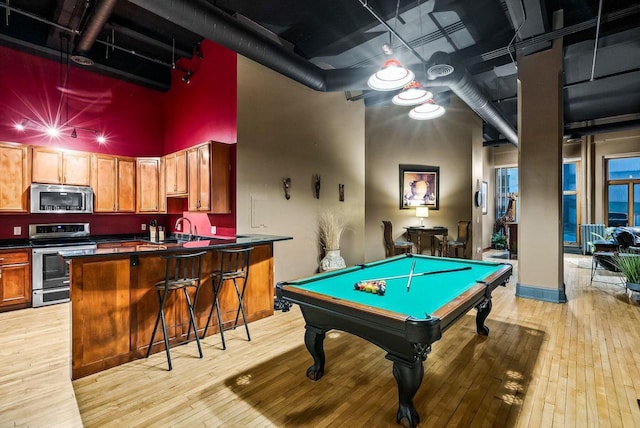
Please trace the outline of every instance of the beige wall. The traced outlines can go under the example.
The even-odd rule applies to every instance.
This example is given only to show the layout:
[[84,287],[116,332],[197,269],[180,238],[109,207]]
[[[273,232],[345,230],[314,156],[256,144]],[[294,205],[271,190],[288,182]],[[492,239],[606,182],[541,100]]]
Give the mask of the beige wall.
[[[237,172],[237,233],[258,233],[293,236],[294,240],[275,243],[275,281],[291,280],[311,275],[317,271],[320,255],[317,228],[319,214],[327,209],[341,211],[349,215],[349,227],[342,239],[341,250],[348,266],[364,261],[364,140],[364,106],[362,102],[347,102],[343,93],[322,93],[312,90],[243,57],[238,54],[238,139]],[[285,177],[291,177],[291,200],[285,200],[282,182]],[[313,174],[321,174],[320,200],[314,197]],[[345,185],[345,202],[338,202],[338,184]],[[256,213],[252,217],[252,205]]]
[[400,210],[399,205],[399,164],[414,164],[440,166],[440,207],[439,211],[431,210],[424,224],[434,226],[447,226],[455,239],[458,220],[472,220],[473,236],[478,236],[467,251],[467,257],[481,258],[481,254],[473,250],[478,246],[482,246],[480,239],[482,235],[481,209],[473,206],[473,196],[482,177],[481,120],[457,98],[452,97],[452,102],[444,116],[430,121],[414,121],[407,116],[409,108],[393,106],[383,107],[370,107],[366,109],[366,242],[365,259],[369,261],[384,258],[382,220],[390,220],[394,228],[394,238],[399,237],[404,232],[403,227],[420,223],[413,209]]

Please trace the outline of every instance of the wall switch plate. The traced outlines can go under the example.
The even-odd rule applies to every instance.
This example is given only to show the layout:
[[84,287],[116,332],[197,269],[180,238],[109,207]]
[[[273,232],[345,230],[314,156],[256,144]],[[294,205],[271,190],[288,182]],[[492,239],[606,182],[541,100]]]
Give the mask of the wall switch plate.
[[217,227],[215,226],[211,226],[211,234],[215,235],[217,231]]
[[144,231],[147,229],[147,225],[144,223],[142,224],[141,225],[141,230]]
[[21,226],[15,226],[13,229],[13,235],[17,236],[21,235]]

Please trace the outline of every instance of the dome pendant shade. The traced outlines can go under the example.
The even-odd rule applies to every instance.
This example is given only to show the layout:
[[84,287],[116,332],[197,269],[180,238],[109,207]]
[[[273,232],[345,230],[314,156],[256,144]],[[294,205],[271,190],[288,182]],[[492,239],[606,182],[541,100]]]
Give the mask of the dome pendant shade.
[[412,109],[409,113],[409,117],[416,120],[427,120],[436,118],[441,116],[445,113],[445,109],[443,107],[436,104],[431,100],[430,100]]
[[433,95],[431,92],[423,88],[420,83],[414,80],[405,86],[402,92],[393,97],[392,102],[397,105],[403,106],[407,106],[420,104],[432,99]]
[[394,59],[390,59],[385,62],[378,72],[377,72],[370,77],[368,81],[368,86],[374,90],[383,91],[390,91],[399,89],[411,82],[414,78],[414,73],[410,70],[402,66],[398,60]]

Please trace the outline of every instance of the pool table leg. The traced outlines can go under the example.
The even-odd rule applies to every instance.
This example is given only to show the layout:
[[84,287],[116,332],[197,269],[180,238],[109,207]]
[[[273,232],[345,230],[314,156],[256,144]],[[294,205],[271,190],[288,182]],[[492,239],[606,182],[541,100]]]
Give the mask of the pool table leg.
[[492,301],[490,297],[482,301],[477,307],[478,312],[477,315],[476,320],[477,334],[484,336],[489,336],[489,329],[484,323],[488,316],[492,308]]
[[306,376],[312,380],[318,380],[324,375],[325,355],[323,346],[326,330],[319,329],[308,325],[305,328],[305,344],[309,352],[314,360],[314,364],[307,369]]
[[419,415],[413,403],[413,399],[421,384],[424,374],[424,370],[422,361],[416,361],[409,363],[405,361],[399,360],[387,355],[387,358],[393,361],[393,374],[396,380],[398,386],[399,406],[397,413],[397,422],[402,425],[412,428],[416,426],[420,421]]

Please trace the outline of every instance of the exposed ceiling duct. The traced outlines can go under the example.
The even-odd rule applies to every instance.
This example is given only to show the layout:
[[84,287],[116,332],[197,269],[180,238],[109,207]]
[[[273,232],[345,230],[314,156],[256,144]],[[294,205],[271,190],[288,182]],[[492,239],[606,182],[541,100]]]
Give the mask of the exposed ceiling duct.
[[[362,69],[324,70],[284,48],[274,41],[254,32],[216,7],[201,1],[176,0],[169,2],[159,2],[155,0],[129,0],[133,4],[171,21],[225,47],[274,70],[315,90],[322,91],[342,91],[366,88],[366,80],[376,70]],[[459,67],[451,74],[431,81],[434,85],[447,86],[483,119],[492,125],[513,144],[517,146],[517,134],[504,117],[492,104],[490,100],[473,81],[468,72]],[[433,55],[430,64],[449,64],[449,56]],[[441,61],[435,63],[434,57]]]
[[86,24],[79,41],[76,43],[75,52],[71,57],[73,61],[81,65],[89,66],[95,63],[89,58],[89,53],[99,34],[105,25],[111,15],[118,0],[104,0],[97,3],[94,8],[94,11]]
[[449,55],[443,52],[435,52],[427,62],[427,77],[429,80],[428,86],[447,86],[485,121],[490,124],[508,140],[512,144],[517,147],[518,145],[518,138],[517,133],[510,125],[504,116],[492,103],[490,99],[473,80],[469,73],[463,66],[453,63]]
[[176,0],[169,2],[160,2],[156,0],[131,0],[130,2],[225,47],[238,53],[315,90],[322,91],[342,91],[352,89],[356,86],[362,88],[366,87],[366,79],[376,70],[362,69],[334,70],[324,70],[286,49],[273,40],[261,35],[214,6],[202,1]]

